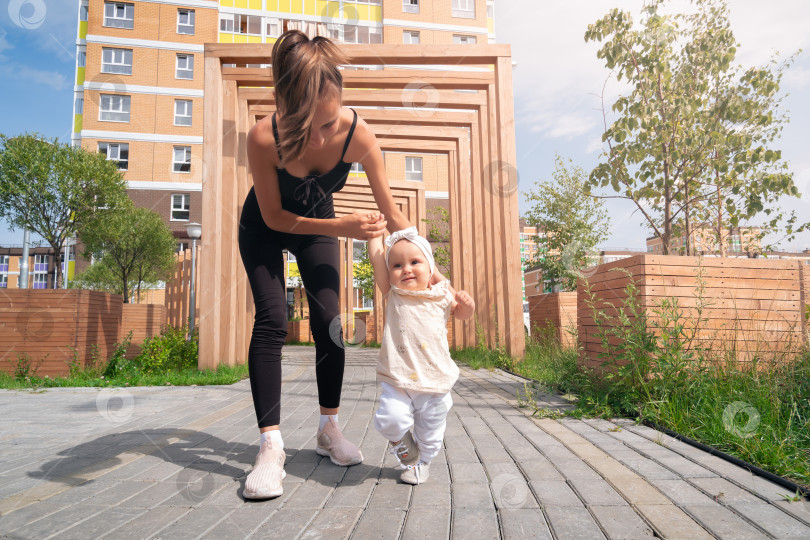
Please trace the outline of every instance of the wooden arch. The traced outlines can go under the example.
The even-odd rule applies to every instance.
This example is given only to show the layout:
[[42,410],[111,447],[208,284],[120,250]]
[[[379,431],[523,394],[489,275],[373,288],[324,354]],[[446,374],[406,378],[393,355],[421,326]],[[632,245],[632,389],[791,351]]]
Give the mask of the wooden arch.
[[[353,66],[385,66],[385,70],[344,70],[343,105],[362,108],[359,112],[376,133],[382,150],[447,154],[448,167],[452,269],[450,278],[455,288],[467,290],[476,299],[476,320],[488,347],[504,346],[509,354],[520,358],[524,352],[521,280],[510,51],[509,45],[340,45]],[[203,243],[200,270],[200,369],[209,369],[221,364],[232,365],[246,361],[253,313],[252,300],[236,242],[241,206],[253,182],[247,167],[246,136],[253,122],[275,110],[270,69],[244,66],[269,63],[272,45],[205,44],[205,116],[203,154]],[[390,181],[391,189],[400,208],[424,235],[425,201],[421,183]],[[344,189],[333,197],[338,217],[357,208],[377,208],[366,181],[351,178]],[[454,321],[452,347],[474,346],[478,338],[475,321]],[[351,242],[342,242],[341,266],[344,277],[351,269]],[[351,279],[344,279],[347,289],[341,296],[341,312],[352,313]],[[377,310],[377,328],[382,328],[382,310]]]

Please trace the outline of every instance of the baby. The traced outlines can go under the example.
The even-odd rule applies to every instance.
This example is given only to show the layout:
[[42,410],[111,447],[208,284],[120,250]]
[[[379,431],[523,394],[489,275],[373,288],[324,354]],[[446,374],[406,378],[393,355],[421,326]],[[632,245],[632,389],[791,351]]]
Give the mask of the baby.
[[450,313],[461,320],[473,316],[475,305],[473,299],[464,291],[455,292],[446,280],[430,285],[435,266],[430,243],[418,234],[415,226],[394,233],[385,240],[388,250],[384,252],[381,236],[368,241],[369,258],[373,265],[375,282],[387,299],[387,304],[380,356],[377,366],[377,378],[383,386],[379,407],[375,415],[375,428],[389,440],[389,452],[395,455],[405,470],[401,476],[402,482],[419,485],[428,479],[430,462],[441,449],[448,411],[452,405],[450,392],[459,375],[459,369],[449,355],[446,326]]

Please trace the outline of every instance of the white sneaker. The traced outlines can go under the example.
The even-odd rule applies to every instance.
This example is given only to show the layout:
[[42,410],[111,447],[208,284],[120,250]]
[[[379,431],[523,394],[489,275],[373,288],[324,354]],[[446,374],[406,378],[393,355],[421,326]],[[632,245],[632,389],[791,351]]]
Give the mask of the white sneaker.
[[269,439],[262,444],[253,469],[246,479],[243,495],[246,499],[264,499],[281,496],[283,492],[282,481],[286,474],[283,468],[286,454],[280,447],[274,447]]
[[410,431],[408,431],[397,444],[389,441],[389,453],[393,455],[397,458],[401,465],[406,466],[411,466],[415,464],[419,461],[420,453],[418,448],[412,436]]
[[429,464],[419,461],[417,464],[409,467],[401,474],[400,478],[403,482],[414,485],[424,483],[429,477]]

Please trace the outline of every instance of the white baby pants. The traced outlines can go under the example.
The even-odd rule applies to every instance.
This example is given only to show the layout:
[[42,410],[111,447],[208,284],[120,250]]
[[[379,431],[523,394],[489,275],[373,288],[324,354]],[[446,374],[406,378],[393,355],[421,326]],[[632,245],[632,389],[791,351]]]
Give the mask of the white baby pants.
[[447,413],[452,406],[452,399],[449,392],[441,394],[408,390],[395,387],[385,382],[381,382],[382,392],[374,420],[375,427],[388,441],[400,441],[409,429],[413,428],[413,437],[420,451],[420,459],[428,464],[440,451],[446,426]]

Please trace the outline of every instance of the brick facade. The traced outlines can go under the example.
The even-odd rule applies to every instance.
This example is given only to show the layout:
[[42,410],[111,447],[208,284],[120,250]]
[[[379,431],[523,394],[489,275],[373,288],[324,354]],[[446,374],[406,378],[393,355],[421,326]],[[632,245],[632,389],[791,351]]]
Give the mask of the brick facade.
[[[127,191],[130,198],[136,206],[147,208],[156,212],[162,217],[176,237],[181,238],[187,238],[185,228],[188,223],[193,222],[201,223],[202,217],[202,193],[198,191],[132,189]],[[189,216],[189,220],[175,221],[170,220],[171,215],[172,195],[181,193],[190,194]]]

